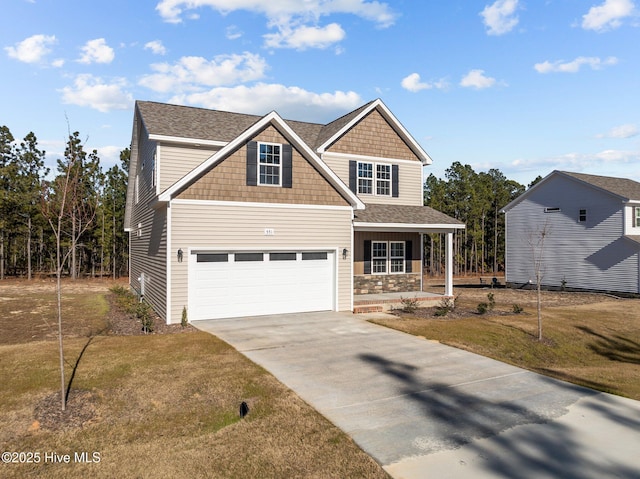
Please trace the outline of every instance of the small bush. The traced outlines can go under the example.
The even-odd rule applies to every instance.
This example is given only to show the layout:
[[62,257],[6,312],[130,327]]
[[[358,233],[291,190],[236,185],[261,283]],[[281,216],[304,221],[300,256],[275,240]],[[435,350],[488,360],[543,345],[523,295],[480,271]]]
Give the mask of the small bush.
[[488,311],[490,307],[488,303],[484,302],[477,304],[477,312],[480,314],[484,314]]
[[447,297],[443,299],[438,307],[436,307],[435,316],[442,317],[446,316],[450,312],[452,312],[455,308],[455,298]]
[[512,308],[514,314],[519,314],[523,312],[523,308],[519,305],[518,304],[514,304]]
[[142,329],[145,333],[149,333],[153,332],[153,311],[150,305],[144,302],[140,302],[136,308],[136,317],[140,320],[142,325]]
[[419,302],[417,298],[405,298],[401,297],[402,311],[406,313],[411,313],[415,312],[418,307]]
[[181,325],[184,329],[188,324],[188,320],[186,306],[183,306],[181,321]]
[[493,310],[495,307],[495,298],[493,293],[489,293],[487,294],[488,302],[487,306],[488,310]]

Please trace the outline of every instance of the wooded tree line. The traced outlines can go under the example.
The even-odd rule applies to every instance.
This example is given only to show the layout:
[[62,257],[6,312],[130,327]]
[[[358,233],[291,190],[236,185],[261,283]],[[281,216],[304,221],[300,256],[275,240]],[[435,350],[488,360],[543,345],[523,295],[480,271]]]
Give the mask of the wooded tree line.
[[[432,174],[426,180],[424,186],[424,203],[466,224],[466,229],[457,232],[454,236],[454,274],[470,274],[497,273],[505,270],[505,218],[499,210],[525,191],[525,187],[515,181],[509,179],[497,169],[491,169],[487,172],[476,173],[471,166],[455,162],[445,172],[445,179],[439,179]],[[434,233],[427,238],[425,248],[426,271],[433,275],[438,275],[444,273],[445,257],[444,237]],[[529,187],[541,179],[537,178]]]
[[128,148],[120,152],[120,164],[103,171],[97,151],[86,151],[79,132],[69,133],[63,158],[58,159],[54,175],[45,165],[45,151],[40,149],[35,134],[31,132],[20,142],[16,141],[7,126],[0,126],[0,280],[10,275],[30,278],[35,274],[52,274],[56,272],[56,245],[60,243],[63,272],[73,278],[81,276],[107,276],[118,277],[128,274],[128,236],[123,230],[128,168],[130,153]]

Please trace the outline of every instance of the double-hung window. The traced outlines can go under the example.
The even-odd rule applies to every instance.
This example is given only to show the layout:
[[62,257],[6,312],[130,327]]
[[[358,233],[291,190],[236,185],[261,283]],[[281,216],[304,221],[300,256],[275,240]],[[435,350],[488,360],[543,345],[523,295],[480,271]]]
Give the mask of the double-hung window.
[[640,207],[635,207],[634,210],[634,226],[640,228]]
[[363,194],[373,194],[373,163],[366,163],[358,162],[358,193]]
[[404,273],[405,269],[405,241],[390,241],[390,273]]
[[372,247],[371,255],[372,267],[371,272],[374,274],[384,274],[405,273],[405,253],[406,243],[403,241],[371,241],[371,249]]
[[258,143],[258,184],[263,185],[270,185],[281,186],[281,144],[263,143]]
[[362,162],[358,162],[357,167],[358,183],[357,181],[358,194],[368,194],[386,196],[392,196],[392,166],[389,164]]
[[391,196],[391,165],[387,164],[376,164],[376,195]]

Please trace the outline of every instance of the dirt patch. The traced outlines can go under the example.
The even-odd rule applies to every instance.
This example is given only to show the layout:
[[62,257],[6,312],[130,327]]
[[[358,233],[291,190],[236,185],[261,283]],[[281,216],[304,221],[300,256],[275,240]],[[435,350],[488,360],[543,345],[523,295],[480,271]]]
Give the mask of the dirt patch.
[[91,391],[71,390],[66,401],[66,409],[62,411],[60,392],[53,393],[45,397],[36,404],[34,414],[35,420],[30,429],[33,431],[40,429],[50,430],[54,431],[78,428],[98,421],[95,396]]

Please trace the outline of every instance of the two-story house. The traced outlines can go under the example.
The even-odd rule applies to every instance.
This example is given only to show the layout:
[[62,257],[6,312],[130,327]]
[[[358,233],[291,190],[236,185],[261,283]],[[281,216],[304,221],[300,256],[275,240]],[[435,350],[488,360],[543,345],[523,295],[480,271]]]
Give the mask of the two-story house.
[[423,205],[423,166],[431,164],[429,156],[381,101],[377,99],[326,125],[285,120],[275,112],[260,116],[141,101],[135,103],[125,227],[130,234],[130,285],[169,323],[179,323],[184,309],[191,320],[324,310],[351,311],[354,307],[354,294],[391,291],[420,291],[422,287],[422,246],[424,233],[446,233],[448,264],[444,295],[452,295],[452,234],[465,225],[452,218]]
[[559,171],[554,171],[502,209],[506,214],[506,281],[516,286],[536,283],[535,266],[536,262],[541,270],[541,283],[545,286],[589,290],[640,294],[640,183],[629,179],[609,177]]

